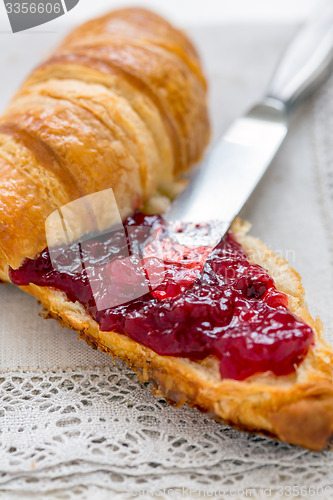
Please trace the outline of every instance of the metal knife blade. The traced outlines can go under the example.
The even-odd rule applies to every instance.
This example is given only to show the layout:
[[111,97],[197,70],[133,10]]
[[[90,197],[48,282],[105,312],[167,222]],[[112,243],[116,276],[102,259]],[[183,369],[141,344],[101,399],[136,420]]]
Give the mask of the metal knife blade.
[[[214,244],[214,239],[220,240],[255,188],[285,138],[288,128],[287,120],[284,111],[266,103],[253,108],[243,117],[236,120],[216,146],[197,172],[190,184],[175,201],[164,217],[168,222],[177,221],[184,223],[194,223],[200,225],[206,221],[211,221],[211,233],[204,232],[204,224],[192,244],[200,246]],[[176,233],[177,240],[190,245],[189,232]]]
[[[295,106],[301,102],[321,84],[331,72],[333,63],[333,4],[330,0],[321,5],[319,13],[311,17],[309,22],[300,31],[287,50],[276,71],[265,98],[245,115],[235,121],[202,164],[185,190],[173,203],[164,216],[168,223],[170,236],[183,244],[190,246],[216,246],[250,196],[277,152],[287,133],[289,117]],[[207,222],[211,223],[207,230]]]

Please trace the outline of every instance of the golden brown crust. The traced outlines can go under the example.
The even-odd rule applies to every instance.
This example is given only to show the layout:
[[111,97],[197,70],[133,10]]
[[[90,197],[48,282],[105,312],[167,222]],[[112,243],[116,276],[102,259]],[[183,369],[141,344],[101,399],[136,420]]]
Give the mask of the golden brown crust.
[[46,219],[56,208],[82,196],[109,188],[113,190],[122,215],[142,205],[165,183],[173,183],[180,172],[186,170],[199,159],[208,141],[209,131],[206,97],[206,84],[197,54],[188,38],[160,17],[143,9],[122,9],[93,20],[74,30],[48,60],[34,71],[17,92],[0,121],[0,277],[7,280],[7,266],[18,267],[25,257],[33,257],[46,246],[44,223]]
[[44,288],[33,285],[22,288],[37,298],[43,303],[49,317],[55,318],[63,325],[78,331],[80,336],[91,345],[127,362],[143,381],[151,381],[155,395],[163,396],[176,405],[187,404],[208,412],[216,418],[245,430],[263,432],[287,442],[300,445],[315,450],[323,449],[333,431],[333,410],[332,351],[322,338],[321,322],[312,320],[304,302],[304,292],[297,273],[282,259],[277,258],[265,245],[258,240],[244,234],[246,228],[237,220],[233,227],[235,235],[249,253],[251,260],[266,267],[279,283],[279,289],[288,294],[290,309],[313,327],[316,337],[316,343],[294,374],[282,378],[269,373],[257,375],[241,382],[228,379],[221,380],[217,360],[211,357],[199,363],[183,358],[161,356],[126,336],[113,332],[101,332],[96,322],[87,314],[79,303],[69,302],[63,293],[50,288]]

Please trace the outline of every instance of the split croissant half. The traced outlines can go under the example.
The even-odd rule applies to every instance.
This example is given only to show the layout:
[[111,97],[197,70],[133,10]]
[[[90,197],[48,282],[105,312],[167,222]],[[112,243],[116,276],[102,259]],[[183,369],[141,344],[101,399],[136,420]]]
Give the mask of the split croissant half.
[[[209,138],[209,126],[206,97],[206,84],[197,53],[186,36],[157,15],[142,9],[123,9],[91,21],[74,30],[54,53],[29,76],[14,97],[0,120],[0,280],[9,281],[9,266],[16,269],[28,258],[34,259],[47,246],[45,223],[50,214],[72,201],[112,187],[122,217],[167,193],[171,196],[177,192],[179,175],[200,159]],[[312,327],[315,333],[315,344],[293,374],[281,377],[269,373],[259,374],[243,381],[222,379],[214,359],[195,362],[188,359],[160,355],[124,335],[113,332],[102,332],[97,324],[78,302],[72,303],[64,293],[53,288],[30,285],[21,288],[40,300],[49,315],[74,330],[91,345],[125,360],[144,381],[152,381],[156,393],[178,404],[188,403],[209,412],[217,418],[246,430],[263,432],[288,442],[319,450],[325,446],[333,431],[332,349],[323,341],[320,321],[311,319],[304,300],[304,292],[298,274],[258,240],[246,234],[246,225],[236,221],[232,228],[236,238],[249,253],[252,261],[264,267],[275,280],[277,288],[288,296],[290,310]]]

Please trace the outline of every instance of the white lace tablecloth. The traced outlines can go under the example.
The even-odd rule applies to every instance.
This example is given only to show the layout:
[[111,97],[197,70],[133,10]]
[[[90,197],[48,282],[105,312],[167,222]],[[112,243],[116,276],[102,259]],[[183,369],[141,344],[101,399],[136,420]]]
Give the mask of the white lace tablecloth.
[[[175,409],[152,396],[149,388],[139,384],[134,374],[120,362],[113,365],[109,355],[91,350],[76,334],[38,316],[41,307],[31,298],[8,284],[0,287],[0,499],[89,499],[98,500],[136,497],[249,498],[279,497],[281,492],[292,498],[289,487],[303,487],[303,496],[314,498],[333,498],[333,452],[314,453],[265,438],[238,432],[186,407]],[[290,136],[242,215],[254,223],[252,232],[264,240],[278,253],[286,257],[303,276],[311,312],[322,317],[328,336],[333,336],[332,252],[333,248],[333,79],[314,100],[305,105],[294,119]],[[294,32],[293,26],[237,26],[192,28],[191,33],[201,51],[211,85],[211,105],[215,140],[230,121],[262,94],[281,50]],[[7,40],[4,34],[0,40],[0,67],[6,69],[1,82],[1,107],[13,91],[13,82],[18,82],[62,34],[43,33],[34,35],[20,34]]]

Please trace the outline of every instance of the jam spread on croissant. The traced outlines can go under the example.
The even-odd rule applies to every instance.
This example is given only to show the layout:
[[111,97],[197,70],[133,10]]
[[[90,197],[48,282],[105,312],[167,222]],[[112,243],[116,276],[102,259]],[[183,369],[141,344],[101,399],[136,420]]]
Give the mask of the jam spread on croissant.
[[[123,333],[161,355],[188,357],[193,360],[201,360],[212,354],[220,360],[221,377],[241,380],[261,372],[270,371],[277,375],[286,375],[292,373],[305,356],[313,341],[313,330],[287,309],[287,296],[278,291],[272,279],[262,267],[250,263],[246,253],[229,232],[208,256],[206,248],[188,249],[168,239],[164,224],[159,216],[147,216],[137,212],[124,222],[127,237],[120,231],[93,237],[80,244],[75,243],[58,252],[56,267],[47,247],[35,260],[27,259],[19,269],[10,271],[10,277],[13,283],[20,285],[34,284],[53,287],[63,291],[71,301],[79,301],[87,311],[99,324],[102,331],[114,331]],[[150,232],[154,228],[155,239],[150,246],[146,244],[144,255],[139,250],[143,227]],[[137,242],[137,252],[128,255],[128,235]],[[155,249],[159,246],[160,256]]]

